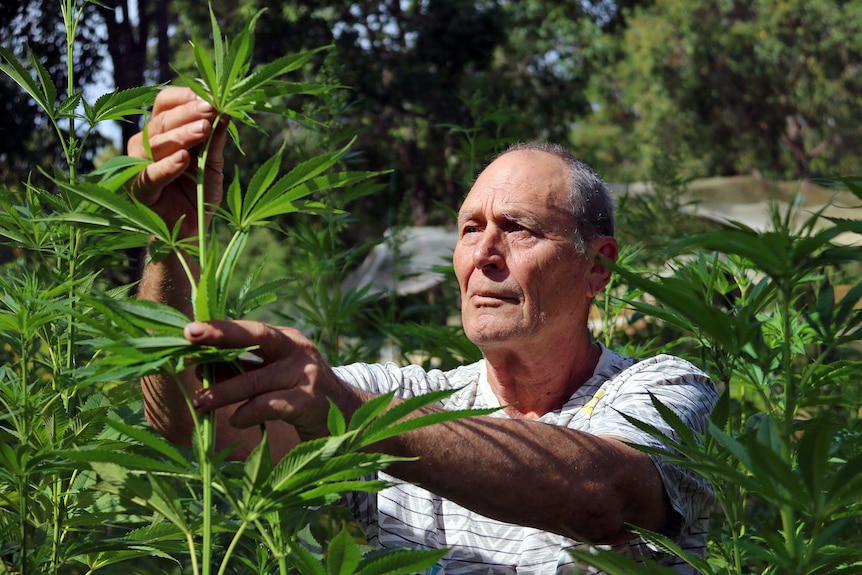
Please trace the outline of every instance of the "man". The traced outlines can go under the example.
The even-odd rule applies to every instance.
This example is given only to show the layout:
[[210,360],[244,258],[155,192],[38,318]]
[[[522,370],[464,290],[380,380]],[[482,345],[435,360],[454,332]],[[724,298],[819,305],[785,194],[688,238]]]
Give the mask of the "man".
[[[705,546],[705,517],[712,495],[703,481],[685,470],[633,448],[630,443],[663,446],[625,420],[625,413],[672,433],[651,405],[651,393],[700,432],[717,397],[710,378],[679,358],[661,356],[642,361],[618,355],[591,340],[586,322],[593,297],[607,285],[610,273],[599,260],[617,258],[611,201],[606,186],[590,168],[555,146],[531,143],[504,152],[480,174],[458,213],[459,240],[452,259],[461,292],[463,329],[484,355],[483,361],[447,372],[364,364],[332,368],[297,330],[244,321],[192,322],[184,332],[191,342],[228,348],[258,345],[262,366],[195,395],[198,383],[190,372],[183,377],[197,409],[216,412],[222,444],[242,442],[240,453],[247,453],[258,439],[258,423],[266,422],[278,458],[299,441],[325,434],[329,398],[348,416],[373,395],[396,389],[402,398],[440,388],[460,388],[439,409],[505,406],[494,416],[476,417],[424,428],[380,443],[380,451],[418,459],[388,468],[399,484],[376,495],[357,494],[349,501],[370,542],[384,546],[452,548],[437,573],[572,573],[573,561],[565,550],[584,541],[606,544],[629,556],[654,558],[690,573],[682,562],[653,549],[630,532],[630,524],[663,532],[691,552],[702,553]],[[183,216],[184,235],[196,236],[193,194],[183,173],[191,168],[189,150],[209,136],[214,110],[186,89],[168,89],[159,94],[148,131],[155,160],[135,185],[134,193],[172,224]],[[192,424],[180,391],[169,378],[153,377],[143,383],[148,418],[156,429],[175,442],[188,443]],[[189,310],[188,289],[176,259],[148,265],[142,281],[141,294]],[[206,176],[208,199],[215,204],[221,199],[223,129],[217,129]],[[144,156],[140,133],[129,145],[131,155]]]

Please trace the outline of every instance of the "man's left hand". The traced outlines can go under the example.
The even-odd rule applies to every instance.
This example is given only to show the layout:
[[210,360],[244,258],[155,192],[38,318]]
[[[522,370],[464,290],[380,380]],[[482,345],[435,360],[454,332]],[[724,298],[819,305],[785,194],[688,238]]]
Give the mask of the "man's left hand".
[[244,372],[217,383],[193,397],[193,404],[198,410],[207,411],[235,404],[237,408],[229,420],[232,426],[239,428],[246,428],[272,420],[281,420],[293,425],[302,439],[306,440],[328,435],[327,420],[331,399],[342,411],[348,419],[361,403],[358,392],[340,381],[314,345],[297,330],[251,321],[213,321],[209,322],[194,322],[186,326],[184,335],[191,343],[229,349],[258,346],[253,353],[261,359],[261,363],[243,362]]

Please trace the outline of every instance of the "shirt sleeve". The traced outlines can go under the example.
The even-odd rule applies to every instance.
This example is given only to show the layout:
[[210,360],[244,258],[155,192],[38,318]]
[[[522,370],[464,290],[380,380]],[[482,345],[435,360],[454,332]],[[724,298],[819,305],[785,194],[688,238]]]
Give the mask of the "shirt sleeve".
[[466,409],[471,407],[475,397],[479,371],[479,362],[466,366],[462,366],[446,372],[436,369],[426,370],[420,366],[414,365],[400,367],[393,363],[381,364],[371,364],[357,363],[346,366],[333,368],[337,376],[346,383],[369,393],[380,394],[395,392],[396,397],[406,399],[434,391],[452,389],[458,391],[440,405],[446,409]]
[[[667,451],[671,450],[661,439],[639,429],[623,416],[628,416],[651,425],[663,434],[676,440],[678,436],[655,408],[650,396],[654,397],[673,412],[691,429],[701,434],[705,432],[711,412],[718,398],[716,387],[709,377],[688,362],[668,355],[660,355],[637,363],[619,374],[596,406],[590,419],[589,431],[597,435],[612,435],[624,437],[633,443],[657,448]],[[700,521],[716,499],[707,481],[689,469],[673,463],[658,455],[650,455],[660,474],[673,509],[679,514],[682,523],[670,531],[678,532]]]

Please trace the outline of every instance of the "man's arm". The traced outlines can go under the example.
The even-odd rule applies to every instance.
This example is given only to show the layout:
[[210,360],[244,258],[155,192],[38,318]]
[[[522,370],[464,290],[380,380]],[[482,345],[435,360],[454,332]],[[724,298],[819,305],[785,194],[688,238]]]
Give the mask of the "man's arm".
[[[227,122],[212,126],[218,112],[190,90],[183,88],[167,88],[157,95],[147,133],[149,147],[145,144],[143,131],[129,140],[128,151],[131,156],[146,158],[149,150],[154,161],[130,186],[132,195],[161,215],[170,229],[179,222],[181,238],[195,238],[198,234],[195,184],[197,167],[192,151],[205,142],[213,131],[205,174],[205,202],[212,207],[221,203],[223,180],[223,150],[226,139]],[[179,375],[179,381],[164,373],[147,377],[141,380],[147,418],[156,430],[175,443],[189,445],[194,424],[185,398],[194,394],[201,384],[193,370],[188,370]],[[192,317],[191,285],[179,258],[187,255],[172,254],[163,260],[148,263],[144,270],[138,293],[139,297],[168,304]],[[261,439],[257,429],[240,430],[227,424],[230,408],[218,414],[217,449],[237,443],[241,444],[234,455],[239,458],[248,453]],[[283,438],[281,451],[275,451],[274,456],[281,457],[289,445],[299,441],[292,429],[284,423],[277,422],[266,425]],[[187,263],[197,278],[197,264],[189,259]],[[206,219],[208,224],[211,219],[211,212]]]
[[477,417],[437,425],[394,438],[381,446],[381,450],[396,455],[419,457],[418,461],[393,465],[388,471],[397,477],[417,484],[483,515],[510,523],[529,526],[597,543],[616,543],[631,538],[627,523],[658,531],[666,524],[670,509],[658,471],[647,455],[627,445],[619,438],[603,437],[534,421]]
[[[615,438],[603,437],[533,421],[485,417],[475,417],[429,426],[379,443],[378,450],[395,455],[420,459],[391,466],[390,473],[482,514],[509,523],[526,525],[599,543],[613,543],[630,538],[626,523],[657,530],[666,525],[670,512],[660,476],[649,457]],[[190,324],[185,336],[195,343],[230,348],[258,345],[262,366],[218,384],[195,397],[195,406],[205,411],[234,405],[229,422],[239,428],[253,427],[260,422],[278,420],[293,424],[303,439],[325,435],[329,398],[349,417],[363,402],[373,397],[340,381],[314,348],[298,331],[251,322],[211,322]]]

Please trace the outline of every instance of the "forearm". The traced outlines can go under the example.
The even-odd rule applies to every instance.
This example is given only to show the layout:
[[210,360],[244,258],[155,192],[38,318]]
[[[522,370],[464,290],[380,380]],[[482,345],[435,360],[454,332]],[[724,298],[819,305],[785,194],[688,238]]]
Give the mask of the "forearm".
[[[183,390],[188,394],[193,393],[199,383],[193,372],[189,370],[176,377],[165,372],[144,377],[141,381],[146,417],[155,429],[173,442],[185,445],[189,444],[193,427],[193,422]],[[184,268],[175,253],[157,262],[148,262],[142,276],[138,293],[139,298],[155,301],[169,305],[181,311],[191,318],[192,313],[191,296],[191,288]]]
[[506,522],[528,526],[601,543],[613,543],[629,538],[626,522],[658,531],[663,526],[668,515],[668,507],[659,475],[652,461],[644,454],[617,440],[531,421],[484,417],[475,417],[448,423],[435,425],[396,437],[378,447],[383,451],[401,456],[418,457],[417,461],[393,465],[389,472],[481,514]]

